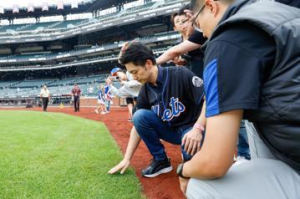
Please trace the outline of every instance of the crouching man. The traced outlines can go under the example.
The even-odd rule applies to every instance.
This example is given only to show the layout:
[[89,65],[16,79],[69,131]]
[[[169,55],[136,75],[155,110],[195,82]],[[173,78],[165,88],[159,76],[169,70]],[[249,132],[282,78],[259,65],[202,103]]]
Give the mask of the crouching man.
[[130,164],[130,161],[141,139],[144,141],[149,151],[153,157],[152,163],[141,172],[144,177],[154,177],[161,174],[170,172],[173,168],[161,142],[161,139],[172,144],[181,145],[181,149],[183,160],[187,161],[200,149],[205,122],[200,115],[203,102],[203,81],[186,68],[182,67],[169,67],[163,68],[156,65],[156,60],[152,50],[141,43],[137,42],[124,45],[119,58],[119,62],[126,67],[127,71],[132,74],[133,78],[143,84],[137,100],[137,110],[133,116],[133,122],[134,126],[132,130],[126,152],[123,160],[117,165],[111,169],[108,173],[113,174],[120,170],[123,174]]

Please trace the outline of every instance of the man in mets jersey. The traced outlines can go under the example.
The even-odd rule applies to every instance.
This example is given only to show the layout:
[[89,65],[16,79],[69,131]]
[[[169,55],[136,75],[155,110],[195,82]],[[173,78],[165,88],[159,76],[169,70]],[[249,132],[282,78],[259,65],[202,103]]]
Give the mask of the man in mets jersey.
[[133,116],[133,120],[134,126],[131,132],[130,138],[124,158],[121,162],[109,171],[108,173],[112,174],[120,170],[123,174],[130,164],[130,161],[141,139],[144,141],[149,151],[153,157],[151,164],[141,172],[144,177],[154,177],[160,174],[170,172],[172,168],[170,161],[166,154],[161,140],[177,145],[181,145],[182,156],[184,161],[188,161],[200,148],[205,121],[200,117],[203,101],[203,80],[184,67],[169,67],[163,68],[156,65],[156,59],[152,51],[142,43],[136,42],[124,46],[121,52],[119,60],[121,64],[126,66],[127,71],[131,73],[134,79],[135,79],[143,84],[138,97],[137,104],[137,110]]

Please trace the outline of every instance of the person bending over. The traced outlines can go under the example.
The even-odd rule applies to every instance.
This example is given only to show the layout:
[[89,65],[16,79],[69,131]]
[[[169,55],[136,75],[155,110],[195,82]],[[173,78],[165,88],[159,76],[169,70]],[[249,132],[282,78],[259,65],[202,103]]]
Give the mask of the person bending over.
[[120,170],[124,173],[141,139],[144,141],[149,151],[153,157],[151,164],[141,171],[144,177],[154,177],[160,174],[170,172],[172,168],[170,161],[164,149],[161,139],[172,144],[181,145],[182,156],[184,161],[188,161],[200,148],[205,121],[200,116],[203,100],[203,80],[184,67],[167,67],[163,68],[156,65],[156,60],[152,51],[142,43],[136,42],[124,46],[120,55],[119,62],[126,67],[127,71],[132,74],[133,78],[143,84],[137,100],[137,110],[133,116],[133,122],[134,126],[132,130],[124,159],[117,165],[111,169],[108,173],[113,174]]

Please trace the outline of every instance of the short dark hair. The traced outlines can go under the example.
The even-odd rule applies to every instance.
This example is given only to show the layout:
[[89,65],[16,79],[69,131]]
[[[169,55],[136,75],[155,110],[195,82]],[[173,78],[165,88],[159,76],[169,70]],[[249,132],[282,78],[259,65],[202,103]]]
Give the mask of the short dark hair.
[[133,62],[132,63],[137,66],[144,66],[147,60],[151,60],[154,66],[156,63],[156,59],[152,50],[142,43],[140,42],[133,42],[129,44],[127,48],[121,50],[121,52],[119,56],[119,63],[123,65]]
[[181,9],[177,12],[172,14],[170,20],[173,27],[175,27],[175,21],[174,21],[176,16],[185,15],[186,15],[184,11],[185,10],[190,10],[190,4],[188,4],[184,6],[180,8]]
[[177,11],[175,14],[174,12],[171,16],[170,21],[173,27],[175,27],[175,21],[174,21],[176,16],[178,16],[178,15]]

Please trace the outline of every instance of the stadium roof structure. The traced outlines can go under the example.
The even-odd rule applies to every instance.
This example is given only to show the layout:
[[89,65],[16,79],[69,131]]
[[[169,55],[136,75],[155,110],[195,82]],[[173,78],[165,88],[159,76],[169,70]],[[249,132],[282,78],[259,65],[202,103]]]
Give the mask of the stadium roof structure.
[[35,7],[34,12],[29,12],[28,13],[27,8],[19,8],[19,12],[17,13],[13,13],[13,9],[10,9],[4,8],[4,14],[0,13],[0,19],[8,19],[23,18],[32,17],[36,18],[42,16],[53,16],[60,15],[75,14],[87,12],[91,12],[95,10],[100,10],[109,8],[113,6],[122,5],[123,3],[127,3],[135,1],[136,0],[91,0],[84,3],[82,3],[78,4],[78,8],[72,9],[72,8],[71,4],[64,4],[64,8],[58,10],[56,5],[54,6],[49,5],[48,11],[42,11],[42,7]]

